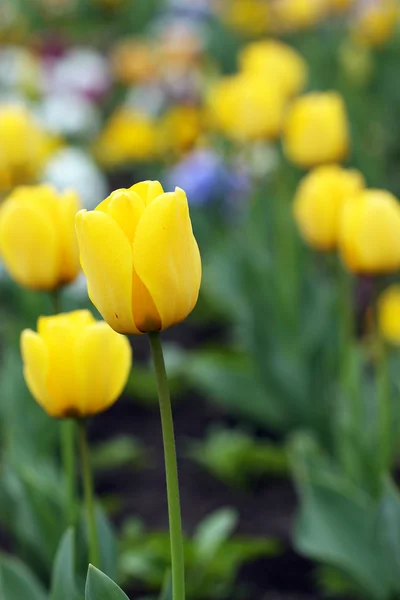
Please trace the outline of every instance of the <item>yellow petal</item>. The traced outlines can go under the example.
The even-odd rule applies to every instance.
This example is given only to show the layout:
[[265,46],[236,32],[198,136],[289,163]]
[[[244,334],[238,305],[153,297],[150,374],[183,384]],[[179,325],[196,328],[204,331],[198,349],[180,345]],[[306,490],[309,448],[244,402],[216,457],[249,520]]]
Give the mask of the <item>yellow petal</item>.
[[159,181],[144,181],[133,185],[130,189],[140,196],[146,206],[151,203],[154,199],[158,197],[164,193],[162,186]]
[[119,397],[126,383],[131,367],[131,350],[129,342],[126,337],[115,332],[105,322],[98,322],[83,330],[77,341],[75,354],[76,370],[79,374],[80,394],[78,401],[80,416],[86,416],[100,412],[112,405]]
[[131,245],[123,232],[112,217],[100,211],[79,211],[76,218],[76,226],[83,269],[88,280],[88,284],[92,301],[103,317],[112,328],[121,333],[139,333],[133,319],[132,308],[132,280],[133,266]]
[[30,391],[37,402],[50,414],[56,416],[57,411],[53,409],[54,407],[46,386],[46,380],[48,372],[49,364],[48,352],[44,342],[38,334],[31,330],[25,329],[21,335],[21,350],[24,367],[24,374],[25,380]]
[[6,267],[12,276],[20,284],[33,289],[52,289],[58,285],[59,265],[59,246],[57,236],[57,232],[54,228],[51,220],[46,212],[40,212],[34,208],[10,203],[2,211],[0,221],[0,244],[2,257]]
[[102,203],[95,209],[105,212],[113,218],[126,235],[131,244],[133,240],[138,222],[145,209],[145,205],[142,199],[133,191],[124,189],[120,189],[112,193],[107,200]]
[[72,191],[67,191],[59,198],[59,205],[62,227],[61,225],[60,238],[61,251],[60,262],[60,280],[67,283],[75,279],[80,269],[79,256],[79,250],[76,237],[75,224],[75,217],[80,208],[80,204],[79,199],[76,193]]
[[38,331],[47,349],[49,360],[49,366],[46,381],[46,387],[51,398],[53,414],[61,416],[73,416],[77,415],[76,406],[76,399],[80,394],[78,375],[75,360],[75,351],[77,338],[81,328],[93,321],[89,311],[77,311],[71,315],[67,313],[51,317],[41,317],[38,322]]
[[193,235],[186,196],[182,189],[177,188],[175,193],[168,193],[161,196],[151,203],[146,209],[138,225],[133,246],[134,267],[138,275],[150,294],[161,318],[163,329],[181,321],[189,314],[196,304],[201,280],[201,261],[197,244]]

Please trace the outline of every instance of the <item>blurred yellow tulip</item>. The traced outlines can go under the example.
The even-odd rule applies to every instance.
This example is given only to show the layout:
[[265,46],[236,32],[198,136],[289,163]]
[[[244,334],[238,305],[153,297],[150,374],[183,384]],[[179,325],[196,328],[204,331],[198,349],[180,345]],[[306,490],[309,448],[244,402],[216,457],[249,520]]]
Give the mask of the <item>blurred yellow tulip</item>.
[[365,3],[365,6],[360,7],[360,12],[353,25],[353,38],[359,43],[367,46],[378,47],[384,44],[393,34],[398,24],[400,11],[398,0],[381,0],[378,2],[371,2]]
[[251,73],[265,78],[270,85],[277,85],[282,91],[284,95],[290,97],[300,93],[305,86],[307,81],[307,64],[301,55],[292,47],[277,40],[270,40],[256,41],[251,43],[244,47],[239,56],[239,62],[241,70],[246,73]]
[[154,160],[157,152],[158,129],[155,120],[141,112],[125,108],[120,108],[114,113],[106,124],[95,144],[94,151],[99,161],[106,167],[112,167],[127,164],[131,162]]
[[78,197],[74,191],[68,191],[61,194],[49,185],[17,187],[0,207],[0,252],[7,271],[21,285],[31,289],[42,290],[53,290],[74,280],[80,271],[78,247],[74,227],[75,215],[81,207]]
[[354,4],[356,0],[330,0],[330,5],[333,10],[334,11],[338,13],[343,13],[350,9]]
[[224,77],[211,88],[209,96],[209,105],[211,124],[229,138],[242,142],[253,141],[263,139],[272,140],[277,138],[281,130],[286,100],[279,85],[272,85],[263,77],[256,75],[244,73],[240,73],[236,75]]
[[276,28],[280,31],[295,31],[312,27],[318,23],[327,16],[330,7],[329,0],[274,0],[271,10]]
[[347,170],[335,165],[325,165],[316,168],[302,179],[296,193],[294,204],[294,213],[296,222],[303,238],[312,247],[321,251],[335,250],[338,242],[339,226],[341,211],[344,203],[362,190],[364,186],[364,180],[362,174],[355,170]]
[[174,193],[165,193],[160,183],[156,181],[146,181],[134,185],[128,189],[116,190],[93,211],[80,211],[76,218],[76,226],[81,255],[82,266],[88,280],[88,290],[90,298],[109,325],[118,332],[134,334],[165,329],[185,319],[197,302],[201,278],[201,260],[197,244],[193,235],[186,193],[177,187]]
[[378,299],[378,322],[380,331],[382,335],[388,342],[400,346],[400,284],[393,284],[385,289]]
[[97,322],[89,311],[81,310],[49,317],[40,317],[38,321],[37,333],[29,329],[24,330],[21,335],[21,348],[24,367],[24,376],[29,389],[36,400],[50,416],[58,418],[83,418],[106,410],[118,399],[126,383],[131,367],[131,348],[127,338],[116,333],[103,321]]
[[339,230],[339,246],[344,263],[350,271],[362,274],[375,275],[397,271],[400,267],[400,206],[396,198],[388,192],[383,190],[365,190],[344,205],[341,216]]
[[169,109],[163,116],[160,122],[159,135],[159,142],[160,150],[166,153],[173,151],[173,153],[179,155],[188,151],[193,148],[200,136],[204,128],[204,115],[202,109],[194,105],[181,105],[177,104]]
[[267,32],[270,26],[270,8],[269,3],[264,0],[222,0],[223,17],[230,26],[244,36],[256,36]]
[[57,147],[58,143],[39,127],[31,114],[25,107],[17,105],[6,105],[0,107],[0,190],[9,191],[13,186],[28,183],[34,183],[47,159]]
[[313,92],[297,98],[290,106],[284,126],[284,150],[289,160],[300,167],[308,168],[322,164],[339,162],[346,158],[349,151],[349,130],[346,110],[342,97],[336,92],[317,93]]

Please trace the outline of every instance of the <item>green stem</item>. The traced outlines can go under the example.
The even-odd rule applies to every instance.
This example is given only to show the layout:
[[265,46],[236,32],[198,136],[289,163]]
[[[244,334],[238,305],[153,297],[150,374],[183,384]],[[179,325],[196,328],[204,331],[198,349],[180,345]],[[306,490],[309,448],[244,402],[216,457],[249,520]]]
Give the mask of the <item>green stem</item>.
[[90,563],[96,567],[100,567],[98,536],[95,511],[93,480],[90,463],[88,442],[87,437],[86,424],[84,420],[78,420],[78,433],[80,450],[82,474],[83,479],[84,497],[87,515],[87,523],[89,546],[89,553]]
[[65,499],[65,518],[68,525],[71,526],[75,525],[76,519],[76,475],[75,452],[75,421],[68,419],[64,419],[61,423],[61,439],[62,461],[63,461],[66,490]]
[[159,332],[151,332],[149,336],[150,344],[157,382],[161,417],[165,459],[170,535],[173,594],[173,600],[185,600],[184,552],[179,493],[178,475],[174,431],[172,414],[168,384],[160,336]]
[[380,332],[378,314],[378,304],[380,289],[379,281],[376,279],[375,284],[373,304],[374,326],[374,330],[376,346],[376,363],[375,368],[377,399],[378,433],[378,450],[377,454],[378,460],[378,475],[382,474],[390,467],[391,451],[391,410],[390,383],[387,351],[385,342]]
[[[60,435],[61,451],[65,481],[65,520],[68,526],[75,525],[76,519],[76,475],[75,452],[75,421],[66,419],[62,421]],[[52,294],[54,315],[60,314],[62,309],[61,296],[61,292],[60,288],[56,288]]]

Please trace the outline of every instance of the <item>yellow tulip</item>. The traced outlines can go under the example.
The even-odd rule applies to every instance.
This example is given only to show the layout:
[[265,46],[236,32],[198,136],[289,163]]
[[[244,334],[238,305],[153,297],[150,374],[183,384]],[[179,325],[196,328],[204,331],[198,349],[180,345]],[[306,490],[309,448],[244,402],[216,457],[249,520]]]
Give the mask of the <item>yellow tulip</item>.
[[268,2],[264,0],[226,0],[222,4],[223,16],[227,23],[234,29],[245,36],[256,36],[264,33],[269,30],[270,22],[270,14],[271,10]]
[[34,182],[48,158],[57,146],[57,142],[42,130],[25,107],[16,105],[5,105],[0,108],[0,167],[1,171],[0,182],[0,190],[8,190],[13,186]]
[[95,144],[94,151],[100,162],[107,167],[112,167],[137,162],[154,160],[157,152],[158,130],[154,119],[139,111],[126,108],[121,108],[114,113],[106,124],[98,139]]
[[360,13],[353,26],[353,38],[362,45],[377,47],[382,46],[393,34],[398,24],[400,9],[398,0],[381,0],[378,2],[368,3],[360,9]]
[[36,400],[50,416],[58,418],[83,418],[106,410],[118,399],[126,383],[131,367],[131,349],[127,338],[116,333],[103,321],[97,322],[89,311],[82,310],[49,317],[40,317],[38,321],[37,332],[27,329],[21,333],[21,348],[24,367],[24,376],[29,389]]
[[273,5],[273,16],[278,30],[283,31],[294,31],[312,27],[318,23],[327,16],[329,9],[329,0],[277,0]]
[[400,268],[400,206],[396,198],[387,191],[379,190],[365,190],[344,205],[341,216],[339,230],[339,246],[343,260],[348,269],[356,273],[374,275],[393,272]]
[[384,290],[378,300],[378,322],[380,331],[382,335],[388,342],[398,346],[400,345],[400,284],[393,284]]
[[160,183],[156,181],[146,181],[134,185],[128,189],[116,190],[93,211],[80,211],[76,218],[76,226],[81,255],[82,266],[88,280],[88,290],[90,298],[108,324],[118,332],[136,334],[151,331],[163,330],[185,319],[197,302],[201,278],[201,260],[197,244],[193,235],[186,195],[184,191],[178,188],[172,193],[165,193]]
[[284,126],[284,137],[283,142],[285,152],[290,161],[299,166],[307,168],[322,164],[339,162],[346,158],[349,150],[349,135],[348,124],[345,106],[342,98],[337,92],[328,92],[324,93],[310,93],[295,99],[289,110]]
[[272,140],[277,138],[281,130],[286,101],[281,89],[278,85],[272,85],[263,77],[245,73],[239,74],[222,78],[211,88],[209,98],[209,106],[211,122],[217,129],[233,140],[241,142],[253,141],[263,139]]
[[316,168],[302,179],[296,193],[294,204],[294,213],[296,221],[302,236],[307,243],[314,248],[321,251],[330,251],[336,248],[338,240],[340,216],[344,204],[364,188],[364,178],[357,170],[346,170],[336,165],[325,165]]
[[330,0],[330,3],[332,10],[338,13],[343,13],[347,11],[354,5],[355,1],[356,0]]
[[45,290],[52,290],[75,279],[80,270],[78,246],[74,229],[74,219],[80,205],[77,195],[71,191],[60,194],[49,185],[17,187],[0,207],[0,252],[7,271],[20,284],[30,289]]
[[268,80],[269,84],[276,84],[282,91],[285,96],[290,97],[301,92],[305,86],[307,79],[307,66],[305,61],[301,55],[293,48],[288,45],[276,40],[265,40],[253,42],[244,47],[239,56],[240,69],[244,72],[262,76]]

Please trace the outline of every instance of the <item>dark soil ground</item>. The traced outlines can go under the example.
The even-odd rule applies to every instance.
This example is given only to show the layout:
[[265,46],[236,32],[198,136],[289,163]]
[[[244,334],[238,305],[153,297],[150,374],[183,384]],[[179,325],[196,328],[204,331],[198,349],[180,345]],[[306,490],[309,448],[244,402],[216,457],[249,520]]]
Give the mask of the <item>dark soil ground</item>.
[[[249,490],[234,489],[216,479],[185,456],[185,450],[188,438],[202,438],[211,424],[232,425],[231,417],[193,392],[173,406],[179,467],[182,513],[184,528],[189,535],[206,515],[218,508],[229,506],[234,507],[240,515],[239,533],[255,536],[270,536],[282,541],[285,551],[277,557],[260,559],[244,566],[239,575],[240,583],[249,586],[248,600],[318,600],[323,597],[316,590],[314,576],[314,565],[296,553],[291,545],[291,534],[296,508],[296,494],[291,482],[285,479],[271,478],[257,484]],[[125,399],[116,404],[109,412],[95,420],[96,429],[91,432],[94,438],[106,439],[116,433],[133,435],[143,442],[145,447],[151,449],[151,467],[127,473],[122,470],[106,474],[98,483],[98,493],[118,493],[123,497],[125,516],[140,516],[148,530],[167,529],[168,525],[161,432],[158,412],[154,409],[141,406],[130,399]],[[172,337],[180,329],[180,342],[189,347],[198,342],[200,337],[208,340],[221,333],[214,330],[197,332],[182,326],[171,331]],[[136,361],[147,355],[146,339],[138,338],[134,342]],[[138,596],[131,594],[132,600]]]

